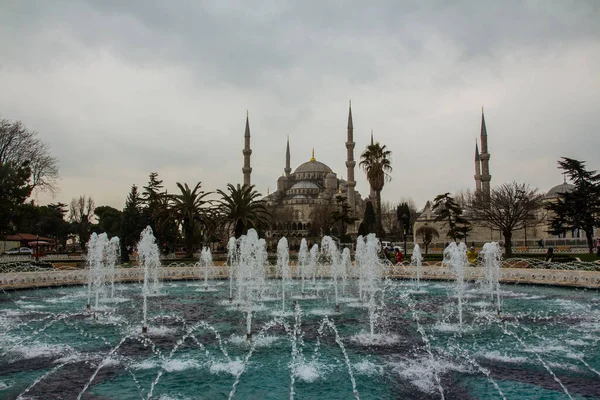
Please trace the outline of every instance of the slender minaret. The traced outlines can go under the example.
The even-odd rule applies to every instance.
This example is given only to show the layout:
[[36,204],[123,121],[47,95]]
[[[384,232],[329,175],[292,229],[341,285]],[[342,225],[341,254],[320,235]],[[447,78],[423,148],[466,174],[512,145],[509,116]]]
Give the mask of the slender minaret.
[[286,158],[286,162],[284,170],[285,174],[285,176],[289,178],[291,172],[290,161],[290,152],[289,139],[289,135],[287,139]]
[[247,114],[245,130],[245,146],[243,151],[244,159],[244,164],[242,169],[244,185],[251,185],[251,175],[252,169],[250,165],[250,157],[252,153],[250,146],[250,130],[249,126],[248,111]]
[[347,140],[346,144],[347,152],[347,159],[346,163],[347,171],[347,199],[350,209],[351,214],[355,214],[355,188],[356,184],[354,174],[354,169],[356,163],[354,159],[354,152],[355,144],[353,140],[353,125],[351,109],[351,101],[349,104],[349,109],[347,129]]
[[474,175],[476,187],[476,192],[474,193],[478,194],[481,193],[481,164],[478,146],[477,142],[477,138],[475,141],[476,145],[475,150],[475,175]]
[[371,138],[370,145],[374,145],[373,131],[371,128]]
[[482,106],[482,111],[481,134],[480,138],[481,140],[481,152],[480,156],[481,162],[481,173],[480,177],[483,195],[489,199],[490,195],[490,185],[491,177],[489,167],[489,163],[490,155],[488,151],[487,133],[484,115],[484,111]]

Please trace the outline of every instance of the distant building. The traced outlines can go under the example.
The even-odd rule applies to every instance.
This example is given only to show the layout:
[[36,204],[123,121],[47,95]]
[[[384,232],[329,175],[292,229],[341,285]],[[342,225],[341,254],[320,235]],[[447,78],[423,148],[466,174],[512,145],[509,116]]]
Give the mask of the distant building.
[[[547,210],[541,209],[536,217],[537,223],[532,222],[530,226],[514,231],[512,238],[514,245],[524,247],[526,242],[528,247],[536,246],[541,238],[543,244],[547,241],[555,242],[559,239],[585,239],[584,233],[578,230],[566,232],[561,235],[553,235],[549,233],[551,216]],[[477,141],[475,148],[475,193],[480,193],[489,198],[491,189],[491,178],[489,162],[490,158],[487,139],[488,137],[485,119],[482,108],[482,116],[480,133],[481,153]],[[425,225],[435,227],[441,236],[436,242],[445,243],[450,239],[445,236],[449,228],[442,222],[434,222],[436,216],[432,209],[432,202],[428,200],[413,227],[413,233],[420,227]],[[467,242],[479,244],[490,241],[504,242],[504,239],[500,231],[480,226],[475,221],[471,221],[473,230],[468,235]],[[553,187],[544,195],[544,203],[555,201],[559,194],[572,191],[574,186],[564,181],[560,184]],[[417,243],[421,242],[421,238],[415,237]]]
[[[320,234],[311,235],[312,229],[321,215],[318,211],[325,206],[335,207],[337,195],[343,196],[348,204],[351,214],[359,218],[363,216],[365,204],[360,195],[355,189],[356,184],[354,176],[355,169],[352,112],[350,106],[348,116],[347,135],[345,144],[347,155],[346,165],[347,180],[342,179],[326,164],[316,159],[314,152],[309,160],[301,164],[292,172],[291,165],[291,155],[289,137],[287,142],[285,156],[285,166],[282,174],[277,181],[277,190],[267,194],[264,199],[276,213],[271,229],[266,232],[267,238],[274,239],[284,236],[293,244],[299,244],[302,237],[320,237]],[[250,148],[250,130],[247,118],[246,123],[243,175],[245,184],[250,184],[250,156],[252,152]],[[356,231],[357,224],[348,228],[348,234]]]

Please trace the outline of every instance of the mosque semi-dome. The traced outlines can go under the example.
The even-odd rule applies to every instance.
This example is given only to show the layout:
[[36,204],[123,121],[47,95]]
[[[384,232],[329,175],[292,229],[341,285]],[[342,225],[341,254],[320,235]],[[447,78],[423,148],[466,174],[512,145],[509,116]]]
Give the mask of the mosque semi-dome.
[[318,187],[315,183],[308,181],[300,181],[296,183],[290,188],[290,190],[301,189],[319,189],[319,185]]
[[558,197],[558,194],[571,192],[575,187],[574,185],[564,182],[561,184],[557,185],[553,187],[546,193],[545,198],[553,198]]

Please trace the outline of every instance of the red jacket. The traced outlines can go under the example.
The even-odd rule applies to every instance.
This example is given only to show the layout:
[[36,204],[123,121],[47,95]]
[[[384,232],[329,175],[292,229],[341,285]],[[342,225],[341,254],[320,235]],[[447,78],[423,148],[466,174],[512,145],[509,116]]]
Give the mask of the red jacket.
[[401,251],[397,251],[395,254],[396,261],[397,263],[401,263],[403,259],[403,253]]

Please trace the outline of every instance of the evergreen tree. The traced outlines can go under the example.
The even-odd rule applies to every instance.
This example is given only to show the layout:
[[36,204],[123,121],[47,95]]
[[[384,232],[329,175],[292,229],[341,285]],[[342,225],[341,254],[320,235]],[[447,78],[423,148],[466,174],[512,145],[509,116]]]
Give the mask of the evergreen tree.
[[67,214],[67,205],[61,202],[40,207],[40,234],[55,239],[57,243],[59,251],[66,251],[66,244],[69,234],[69,223],[64,219]]
[[158,179],[158,173],[152,172],[149,176],[149,180],[148,185],[143,187],[142,199],[145,207],[143,209],[144,218],[147,224],[151,226],[157,237],[159,236],[156,222],[161,203],[160,198],[166,194],[162,191],[163,187],[162,182],[164,181]]
[[140,195],[136,185],[132,185],[130,192],[128,195],[122,215],[122,228],[121,232],[122,236],[120,241],[122,249],[121,253],[124,261],[128,261],[129,250],[134,248],[139,240],[141,232],[145,228],[143,212],[143,200]]
[[123,220],[123,212],[109,206],[101,206],[95,208],[95,213],[98,217],[98,223],[96,229],[98,233],[106,233],[109,238],[116,236],[121,238],[121,231]]
[[397,206],[396,213],[396,217],[401,231],[404,239],[406,241],[408,236],[412,233],[412,225],[411,210],[409,205],[406,201]]
[[565,233],[568,230],[582,229],[585,233],[590,254],[593,253],[593,233],[594,227],[600,226],[600,174],[596,171],[588,171],[585,167],[585,162],[563,157],[558,162],[560,169],[564,170],[566,174],[574,184],[574,189],[570,192],[559,193],[556,202],[552,202],[547,204],[546,208],[554,214],[551,219],[551,234],[557,234]]
[[18,225],[24,203],[31,193],[33,187],[28,183],[31,173],[28,162],[17,165],[11,162],[7,163],[0,163],[0,234],[7,234],[14,233]]
[[170,214],[168,206],[168,197],[167,192],[163,190],[162,180],[158,180],[158,173],[152,172],[149,176],[149,181],[142,194],[143,204],[143,217],[145,225],[149,225],[153,230],[155,236],[162,250],[175,248],[179,236],[177,224]]
[[376,233],[376,216],[375,211],[371,202],[372,201],[367,201],[366,203],[364,215],[362,225],[364,222],[364,228],[367,234],[372,233]]
[[448,225],[447,237],[451,238],[455,241],[466,238],[469,231],[472,229],[470,223],[462,216],[463,210],[448,193],[437,195],[432,206],[432,211],[437,214],[434,221],[440,221],[444,223],[444,226]]
[[346,231],[347,225],[352,224],[356,220],[351,214],[351,210],[346,197],[340,194],[335,197],[336,203],[336,207],[331,216],[333,222],[337,227],[339,237],[342,242],[349,242],[350,238],[346,235]]

